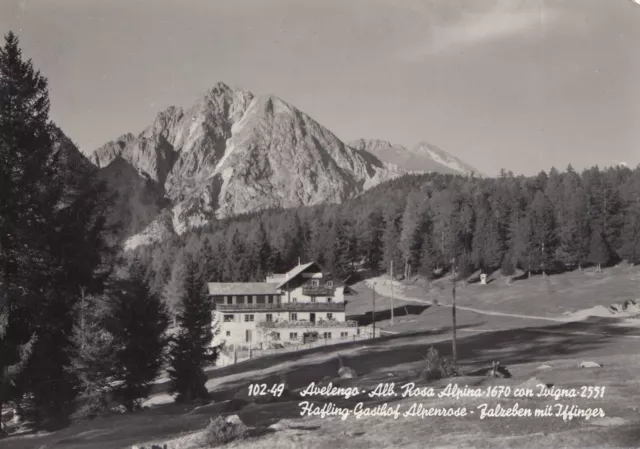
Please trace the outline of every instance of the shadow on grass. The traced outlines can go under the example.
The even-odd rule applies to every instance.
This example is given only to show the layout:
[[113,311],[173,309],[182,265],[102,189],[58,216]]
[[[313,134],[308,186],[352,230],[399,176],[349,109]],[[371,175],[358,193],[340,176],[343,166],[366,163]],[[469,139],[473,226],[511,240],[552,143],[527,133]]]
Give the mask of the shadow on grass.
[[[260,371],[296,359],[302,360],[307,356],[322,354],[331,355],[358,348],[357,352],[343,356],[345,365],[355,369],[360,378],[334,380],[342,386],[364,385],[368,387],[387,380],[381,372],[401,366],[392,381],[396,382],[414,380],[407,373],[407,365],[420,367],[427,348],[432,345],[444,356],[451,356],[451,341],[430,343],[427,338],[442,335],[451,329],[441,329],[437,331],[415,332],[382,337],[374,340],[351,342],[292,353],[268,356],[209,371],[210,379],[231,376],[231,380],[220,384],[212,393],[215,403],[201,408],[196,414],[194,406],[171,404],[130,414],[106,417],[80,423],[50,435],[0,440],[0,446],[15,449],[38,447],[77,449],[109,449],[129,446],[143,441],[174,438],[184,433],[204,429],[210,417],[222,414],[237,413],[243,421],[250,426],[265,427],[281,419],[300,417],[300,397],[290,393],[272,402],[260,403],[251,398],[244,400],[237,399],[246,394],[248,383],[279,384],[283,374],[291,392],[328,377],[335,378],[339,367],[338,358],[331,356],[320,362],[284,367],[269,375],[260,375]],[[527,363],[546,362],[554,358],[576,358],[591,351],[614,347],[625,335],[638,334],[637,329],[616,326],[613,319],[592,319],[588,321],[488,332],[458,339],[458,355],[463,372],[470,373],[490,365],[493,360],[498,360],[505,366]],[[390,402],[388,398],[372,399],[360,396],[347,400],[337,397],[324,399],[315,397],[313,402],[321,406],[329,400],[340,406],[352,406],[361,401],[371,404]],[[255,370],[255,375],[249,380],[233,380],[233,375]],[[625,435],[620,435],[621,441],[638,437],[638,430],[630,428]],[[235,397],[238,407],[226,407],[223,402]],[[628,347],[631,353],[637,342],[632,341]],[[586,335],[579,332],[590,332],[598,335]]]
[[[389,309],[376,311],[374,314],[370,312],[361,314],[347,316],[347,320],[357,321],[359,326],[367,326],[373,323],[373,321],[377,322],[391,319],[391,309]],[[394,318],[399,318],[409,316],[418,316],[432,306],[426,305],[403,305],[393,309]]]

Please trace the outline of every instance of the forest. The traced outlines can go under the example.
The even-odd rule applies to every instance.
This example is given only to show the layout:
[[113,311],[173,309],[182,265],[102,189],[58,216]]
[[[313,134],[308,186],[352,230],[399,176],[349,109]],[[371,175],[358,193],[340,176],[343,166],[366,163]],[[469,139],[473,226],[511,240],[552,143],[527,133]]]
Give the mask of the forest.
[[593,266],[600,268],[625,260],[631,263],[640,262],[640,167],[632,170],[625,166],[601,169],[597,166],[578,172],[569,165],[562,173],[554,168],[532,177],[516,176],[504,170],[494,179],[435,174],[409,175],[378,186],[343,204],[323,205],[286,210],[269,210],[219,221],[153,245],[138,248],[133,254],[145,261],[152,288],[159,293],[170,291],[181,277],[185,256],[195,259],[209,282],[262,281],[267,272],[284,272],[299,263],[314,260],[339,277],[346,279],[356,266],[364,266],[373,271],[388,272],[393,260],[396,275],[420,275],[431,279],[453,270],[463,277],[479,270],[489,274],[498,270],[509,277],[519,270],[527,274],[547,274]]

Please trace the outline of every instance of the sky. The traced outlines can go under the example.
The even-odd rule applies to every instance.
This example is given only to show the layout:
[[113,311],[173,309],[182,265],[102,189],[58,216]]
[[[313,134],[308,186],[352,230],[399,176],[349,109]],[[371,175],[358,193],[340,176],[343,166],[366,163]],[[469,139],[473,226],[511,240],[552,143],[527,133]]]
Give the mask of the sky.
[[259,94],[273,94],[300,108],[345,141],[363,137],[383,139],[409,147],[426,140],[492,176],[502,168],[527,175],[555,167],[562,170],[570,163],[576,169],[625,163],[634,168],[640,161],[640,5],[630,0],[110,0],[0,0],[0,33],[15,31],[25,54],[48,79],[52,104],[51,118],[87,153],[127,132],[138,133],[153,121],[156,114],[170,105],[187,107],[218,81]]

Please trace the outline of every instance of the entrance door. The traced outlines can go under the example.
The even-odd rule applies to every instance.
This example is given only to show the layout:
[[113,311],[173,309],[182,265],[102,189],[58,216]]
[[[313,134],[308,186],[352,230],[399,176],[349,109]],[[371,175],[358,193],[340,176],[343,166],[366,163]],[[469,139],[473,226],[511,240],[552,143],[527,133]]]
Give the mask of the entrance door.
[[251,343],[252,341],[252,330],[247,329],[246,332],[246,343]]
[[310,322],[315,323],[316,321],[316,317],[315,313],[310,313]]

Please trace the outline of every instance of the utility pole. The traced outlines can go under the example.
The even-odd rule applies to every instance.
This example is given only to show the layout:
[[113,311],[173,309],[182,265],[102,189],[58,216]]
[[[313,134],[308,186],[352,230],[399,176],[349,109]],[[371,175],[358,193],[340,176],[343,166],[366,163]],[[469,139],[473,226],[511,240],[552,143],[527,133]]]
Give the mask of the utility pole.
[[452,328],[453,332],[452,345],[452,353],[453,363],[456,364],[457,362],[457,345],[456,322],[456,268],[456,260],[454,257],[453,274],[452,297]]
[[393,327],[394,323],[394,287],[393,266],[393,261],[391,261],[390,273],[391,281],[391,324]]
[[373,284],[372,293],[372,322],[373,338],[375,338],[375,283]]

